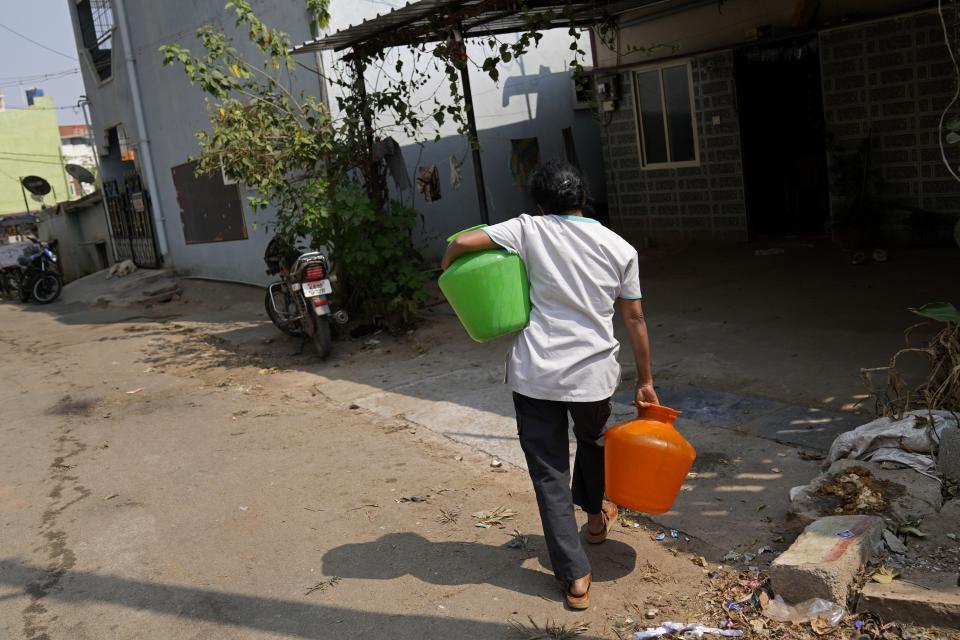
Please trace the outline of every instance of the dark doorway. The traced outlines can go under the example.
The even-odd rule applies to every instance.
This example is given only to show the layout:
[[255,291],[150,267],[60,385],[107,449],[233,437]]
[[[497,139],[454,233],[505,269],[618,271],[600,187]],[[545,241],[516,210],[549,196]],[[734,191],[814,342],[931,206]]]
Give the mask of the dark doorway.
[[829,210],[829,190],[818,40],[816,36],[799,38],[742,48],[735,53],[735,69],[748,216],[753,236],[825,236]]

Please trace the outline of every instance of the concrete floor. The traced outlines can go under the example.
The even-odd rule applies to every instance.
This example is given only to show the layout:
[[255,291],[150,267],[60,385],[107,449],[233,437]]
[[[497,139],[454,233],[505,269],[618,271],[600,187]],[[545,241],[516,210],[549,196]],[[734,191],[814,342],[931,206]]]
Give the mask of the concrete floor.
[[[4,549],[0,575],[0,631],[13,638],[188,637],[373,637],[387,629],[399,637],[501,637],[514,613],[565,618],[543,563],[531,557],[516,565],[501,547],[510,535],[436,524],[437,508],[472,510],[517,504],[521,531],[540,532],[527,481],[519,468],[493,474],[487,462],[494,457],[522,467],[508,391],[500,384],[506,341],[480,346],[467,338],[455,319],[438,307],[413,334],[337,343],[335,358],[321,364],[263,318],[261,291],[234,286],[189,282],[183,300],[149,309],[91,309],[69,304],[0,308],[5,343],[0,511]],[[714,563],[728,550],[755,552],[760,545],[785,546],[793,533],[785,519],[788,488],[809,481],[818,465],[799,456],[800,449],[824,449],[836,432],[867,420],[859,367],[883,364],[903,342],[903,329],[915,321],[905,307],[960,298],[960,250],[892,251],[890,263],[851,267],[839,253],[790,245],[782,255],[755,256],[751,247],[662,253],[643,258],[642,275],[660,399],[686,412],[677,425],[700,452],[694,472],[671,513],[656,520],[685,532],[678,542],[655,543],[641,530],[617,529],[618,541],[596,560],[605,576],[606,605],[591,612],[592,637],[612,637],[605,621],[629,603],[699,588],[700,570],[668,549],[705,554]],[[632,572],[638,557],[652,560],[672,581],[655,589]],[[430,506],[397,504],[393,496],[439,493]],[[615,421],[629,417],[629,379],[615,400]],[[305,597],[306,588],[337,575],[344,581],[334,588]],[[676,615],[696,614],[677,599]]]

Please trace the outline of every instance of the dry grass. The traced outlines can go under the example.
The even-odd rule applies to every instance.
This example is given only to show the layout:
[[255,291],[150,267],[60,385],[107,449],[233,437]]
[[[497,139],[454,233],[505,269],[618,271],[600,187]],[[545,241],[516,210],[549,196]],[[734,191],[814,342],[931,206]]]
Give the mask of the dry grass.
[[[960,324],[953,322],[942,324],[943,328],[932,337],[926,346],[910,346],[910,336],[915,330],[930,323],[924,322],[906,329],[905,336],[907,346],[894,354],[886,367],[861,368],[861,375],[871,395],[875,398],[877,415],[899,419],[907,411],[916,409],[960,411]],[[909,353],[926,357],[928,364],[926,379],[916,386],[910,386],[898,368],[898,360]],[[874,381],[875,374],[885,374],[885,383],[879,386]]]
[[516,637],[522,640],[571,640],[589,631],[589,623],[575,624],[571,626],[549,620],[542,629],[537,623],[529,616],[530,626],[511,620],[510,624]]

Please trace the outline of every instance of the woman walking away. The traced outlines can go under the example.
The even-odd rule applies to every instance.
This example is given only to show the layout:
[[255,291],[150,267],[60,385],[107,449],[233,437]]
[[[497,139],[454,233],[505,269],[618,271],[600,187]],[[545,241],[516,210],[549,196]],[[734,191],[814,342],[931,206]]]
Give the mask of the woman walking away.
[[[508,360],[507,381],[512,389],[520,441],[535,491],[551,564],[556,577],[563,582],[568,607],[586,610],[590,601],[591,569],[583,549],[573,507],[578,504],[588,515],[585,540],[595,544],[605,540],[618,515],[616,506],[604,500],[604,457],[601,439],[610,411],[610,399],[621,381],[618,359],[619,344],[614,335],[613,316],[617,304],[629,333],[637,369],[636,406],[659,404],[653,385],[648,338],[640,300],[638,253],[629,243],[594,219],[582,216],[587,196],[584,182],[577,170],[567,163],[552,160],[532,173],[529,187],[539,215],[525,215],[457,237],[448,247],[442,263],[444,269],[463,254],[500,247],[518,255],[524,261],[530,282],[531,313],[529,325],[515,337]],[[569,462],[568,415],[573,419],[577,448],[571,488]]]

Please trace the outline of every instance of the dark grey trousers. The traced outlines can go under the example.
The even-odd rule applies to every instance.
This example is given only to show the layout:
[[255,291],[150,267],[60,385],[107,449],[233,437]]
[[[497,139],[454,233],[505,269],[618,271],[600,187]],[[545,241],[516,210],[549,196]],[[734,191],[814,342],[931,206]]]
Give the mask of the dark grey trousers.
[[[569,581],[581,578],[591,571],[582,545],[574,511],[575,504],[588,513],[601,512],[604,493],[604,456],[602,438],[605,424],[611,413],[610,401],[584,402],[565,402],[535,399],[514,392],[513,397],[517,416],[518,434],[535,491],[549,556],[554,573],[559,580]],[[577,448],[571,489],[569,461],[568,413],[573,419]]]

